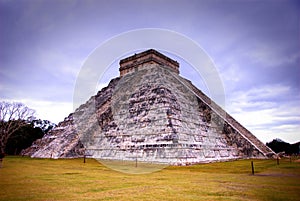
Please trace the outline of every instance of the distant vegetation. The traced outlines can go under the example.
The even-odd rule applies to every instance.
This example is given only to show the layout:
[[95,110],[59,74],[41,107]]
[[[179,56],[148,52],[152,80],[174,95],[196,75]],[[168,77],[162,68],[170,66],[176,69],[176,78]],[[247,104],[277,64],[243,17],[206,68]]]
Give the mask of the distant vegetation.
[[267,146],[271,148],[274,152],[278,153],[283,152],[288,155],[299,154],[300,154],[300,149],[299,151],[300,146],[300,142],[298,142],[294,144],[290,144],[281,140],[282,139],[274,139],[274,140],[268,143],[266,143]]
[[18,155],[24,149],[25,149],[30,146],[36,140],[43,137],[43,136],[53,128],[55,127],[55,124],[50,122],[51,121],[38,119],[36,120],[32,120],[30,123],[26,124],[11,134],[7,141],[6,147],[5,149],[5,153],[9,155]]
[[0,169],[2,166],[3,158],[5,157],[6,153],[6,148],[8,140],[10,139],[15,132],[19,130],[24,126],[25,126],[34,119],[35,119],[34,115],[35,111],[29,108],[22,103],[1,101],[0,104]]

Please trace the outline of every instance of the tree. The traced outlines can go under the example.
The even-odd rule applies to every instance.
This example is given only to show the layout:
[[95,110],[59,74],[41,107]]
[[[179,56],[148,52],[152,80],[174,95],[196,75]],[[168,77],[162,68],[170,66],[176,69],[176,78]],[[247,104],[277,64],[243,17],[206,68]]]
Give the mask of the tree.
[[282,140],[277,138],[272,141],[268,143],[266,143],[267,146],[271,148],[274,152],[278,153],[280,152],[284,152],[284,153],[289,155],[294,154],[299,154],[299,148],[300,142],[294,144],[290,144],[286,142],[282,141]]
[[34,141],[41,138],[56,126],[57,125],[53,123],[48,120],[34,119],[34,120],[21,127],[12,134],[8,139],[6,146],[5,153],[11,155],[16,155],[20,154],[21,151],[31,146]]
[[22,150],[27,148],[36,140],[43,137],[44,135],[44,133],[42,129],[38,127],[34,127],[33,123],[31,123],[23,126],[13,133],[9,138],[6,145],[5,152],[6,154],[13,155],[19,155]]
[[7,141],[12,134],[20,128],[28,123],[32,121],[35,111],[29,108],[22,103],[18,103],[14,102],[12,103],[4,101],[0,102],[0,159],[2,163],[2,159],[5,155],[5,149],[7,142]]
[[51,122],[48,120],[34,119],[31,123],[34,128],[39,128],[44,132],[42,133],[46,134],[55,127],[56,127],[56,124]]

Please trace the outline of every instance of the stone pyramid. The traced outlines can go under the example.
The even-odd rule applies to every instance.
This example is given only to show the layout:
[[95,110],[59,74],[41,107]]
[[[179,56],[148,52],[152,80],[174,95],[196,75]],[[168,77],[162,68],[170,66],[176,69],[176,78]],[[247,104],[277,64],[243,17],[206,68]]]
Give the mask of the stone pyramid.
[[85,154],[93,158],[128,161],[138,160],[144,162],[180,165],[245,158],[266,158],[271,156],[275,153],[260,141],[249,131],[234,119],[189,81],[179,75],[179,63],[154,50],[151,49],[124,59],[120,61],[120,77],[111,80],[109,84],[71,114],[53,130],[22,153],[34,157],[58,158],[65,157],[79,157]]

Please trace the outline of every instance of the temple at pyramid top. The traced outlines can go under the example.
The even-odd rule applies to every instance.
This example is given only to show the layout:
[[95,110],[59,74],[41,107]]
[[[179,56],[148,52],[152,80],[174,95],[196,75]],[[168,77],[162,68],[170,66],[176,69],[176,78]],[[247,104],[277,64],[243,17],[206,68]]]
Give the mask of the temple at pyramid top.
[[120,66],[119,70],[120,72],[120,76],[123,76],[129,73],[131,73],[140,70],[140,69],[145,67],[150,64],[157,64],[165,67],[179,74],[179,63],[176,61],[168,57],[153,49],[152,49],[145,51],[126,58],[121,60],[120,61]]

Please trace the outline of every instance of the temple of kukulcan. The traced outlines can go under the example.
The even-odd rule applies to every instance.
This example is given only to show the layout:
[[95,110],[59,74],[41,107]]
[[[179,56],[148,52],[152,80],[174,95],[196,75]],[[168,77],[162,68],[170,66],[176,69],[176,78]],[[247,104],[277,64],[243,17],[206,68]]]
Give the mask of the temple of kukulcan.
[[50,158],[62,158],[87,156],[98,159],[130,161],[136,160],[143,162],[182,165],[249,158],[268,158],[275,153],[259,140],[249,131],[188,80],[180,76],[179,63],[155,50],[151,49],[120,60],[120,76],[111,80],[109,84],[68,116],[54,129],[36,142],[29,148],[22,152],[33,157]]

